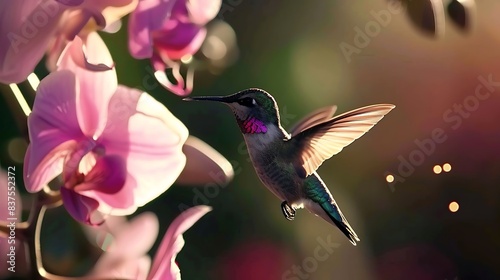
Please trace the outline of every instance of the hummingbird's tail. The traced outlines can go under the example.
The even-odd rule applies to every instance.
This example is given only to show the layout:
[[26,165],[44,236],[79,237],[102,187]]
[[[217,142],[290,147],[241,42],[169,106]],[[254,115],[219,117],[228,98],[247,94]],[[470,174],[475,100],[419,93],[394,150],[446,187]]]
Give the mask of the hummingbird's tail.
[[305,206],[308,210],[324,219],[326,221],[338,227],[342,233],[346,236],[353,245],[356,246],[356,241],[360,241],[360,240],[355,232],[349,224],[347,220],[342,213],[334,200],[329,201],[325,201],[320,203],[310,200],[305,203]]
[[338,205],[333,198],[329,190],[319,176],[315,173],[314,175],[307,178],[304,187],[305,195],[309,198],[302,202],[306,208],[311,212],[319,216],[329,223],[338,227],[347,237],[353,245],[356,245],[356,241],[360,241],[357,235],[349,224],[347,220],[342,213]]
[[355,232],[349,224],[347,220],[342,213],[334,201],[333,203],[325,202],[320,205],[329,218],[346,236],[353,245],[356,246],[356,241],[360,241],[360,240]]

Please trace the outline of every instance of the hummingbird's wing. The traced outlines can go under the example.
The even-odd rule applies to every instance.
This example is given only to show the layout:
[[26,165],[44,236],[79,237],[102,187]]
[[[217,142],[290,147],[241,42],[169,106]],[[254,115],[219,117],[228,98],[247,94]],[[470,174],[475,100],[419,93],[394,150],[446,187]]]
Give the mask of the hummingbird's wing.
[[301,132],[285,142],[284,150],[286,154],[291,155],[291,160],[296,170],[298,175],[304,178],[315,172],[320,165],[327,159],[338,153],[345,147],[360,137],[368,131],[389,112],[396,106],[389,104],[379,104],[359,108],[337,116],[331,119],[315,125]]
[[337,106],[333,105],[335,106],[330,106],[319,109],[304,117],[290,129],[290,133],[292,137],[305,130],[315,125],[327,120],[331,119],[335,113]]

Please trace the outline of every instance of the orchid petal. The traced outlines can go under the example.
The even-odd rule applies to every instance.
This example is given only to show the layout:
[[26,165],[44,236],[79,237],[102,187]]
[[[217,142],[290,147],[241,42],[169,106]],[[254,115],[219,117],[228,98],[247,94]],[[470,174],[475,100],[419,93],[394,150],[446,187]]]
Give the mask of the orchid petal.
[[[138,14],[132,13],[129,18],[128,31],[128,45],[130,53],[134,58],[138,59],[142,59],[151,57],[153,53],[152,40],[150,32],[146,28],[142,26],[137,22],[141,21]],[[140,2],[146,2],[145,0]]]
[[185,24],[180,22],[175,29],[155,33],[154,40],[155,48],[163,59],[177,60],[187,55],[194,55],[199,50],[205,39],[207,32],[205,28],[189,23]]
[[54,37],[49,44],[45,60],[46,60],[46,68],[51,72],[53,72],[57,70],[57,63],[61,54],[65,48],[67,43],[65,38],[63,35],[59,35]]
[[104,28],[115,22],[135,10],[139,2],[143,2],[136,0],[85,0],[85,9],[92,12],[94,14],[93,18],[99,17],[103,20],[98,20],[97,23],[100,27]]
[[165,21],[169,16],[173,7],[177,0],[144,0],[139,2],[136,9],[130,14],[128,30],[129,38],[129,49],[132,56],[137,59],[150,58],[153,53],[151,33],[161,28]]
[[81,195],[74,191],[63,187],[60,191],[63,202],[63,204],[70,215],[77,221],[91,225],[97,225],[91,221],[92,213],[98,208],[99,202],[91,198]]
[[[109,52],[101,38],[94,32],[87,35],[84,51],[84,42],[78,37],[68,45],[62,54],[58,66],[58,70],[67,69],[73,71],[79,82],[79,89],[77,98],[78,106],[76,107],[77,111],[78,121],[85,135],[96,138],[101,134],[106,124],[107,118],[107,109],[109,101],[116,90],[117,86],[117,79],[115,69],[107,70],[105,65],[113,65],[113,61]],[[95,65],[90,69],[95,70],[100,68],[103,71],[90,71],[87,66],[91,64]],[[85,60],[82,53],[85,52]]]
[[[147,277],[148,273],[151,263],[151,259],[148,255],[144,255],[136,258],[137,259],[130,259],[120,260],[117,256],[115,259],[111,258],[105,262],[106,266],[100,264],[98,268],[94,267],[93,271],[90,274],[91,278],[84,278],[87,279],[122,279],[145,280]],[[129,242],[130,245],[130,239]]]
[[[42,3],[39,1],[0,1],[0,83],[19,83],[26,79],[29,74],[33,72],[34,68],[43,56],[51,38],[55,32],[64,11],[64,8],[56,2],[47,1]],[[35,18],[40,15],[45,15],[45,21],[42,27],[35,25]]]
[[75,147],[76,142],[84,138],[84,136],[79,127],[76,112],[76,105],[77,83],[73,74],[68,71],[61,71],[50,74],[42,80],[38,88],[32,112],[28,118],[28,125],[31,144],[30,147],[37,147],[25,155],[25,181],[27,190],[31,192],[37,192],[46,184],[62,171],[62,165],[64,157]]
[[[104,278],[137,279],[145,279],[150,268],[151,260],[146,254],[154,244],[158,234],[159,225],[158,220],[153,213],[145,212],[134,218],[128,223],[121,224],[116,227],[110,225],[109,232],[114,235],[111,244],[95,265],[91,274],[95,277]],[[111,218],[106,221],[106,225]],[[129,241],[134,240],[134,242]]]
[[124,188],[129,187],[133,189],[136,206],[142,206],[158,196],[171,186],[183,169],[186,159],[181,149],[188,135],[187,128],[160,103],[147,94],[123,86],[119,86],[109,105],[109,118],[108,125],[98,140],[105,148],[108,155],[118,155],[125,160],[129,174]]
[[127,215],[131,214],[137,210],[137,204],[135,203],[134,190],[134,183],[126,183],[129,182],[133,182],[134,180],[128,173],[126,178],[125,183],[119,191],[115,193],[110,194],[103,192],[97,192],[92,190],[84,191],[80,192],[87,196],[97,200],[100,202],[99,207],[97,210],[101,213],[105,215],[116,215],[120,216]]
[[82,227],[88,241],[92,244],[104,251],[107,251],[111,243],[114,242],[115,236],[121,232],[125,228],[128,223],[126,217],[122,216],[110,216],[106,218],[103,224],[97,227],[95,226],[90,226],[82,224]]
[[66,20],[64,25],[60,27],[60,31],[59,32],[63,37],[69,41],[72,41],[82,30],[86,26],[93,15],[89,12],[85,10],[81,9],[76,9],[68,12],[67,20]]
[[[121,230],[109,247],[106,253],[113,254],[118,254],[133,258],[146,254],[151,249],[155,242],[158,235],[159,227],[159,221],[155,214],[150,212],[145,212],[134,218],[125,226]],[[129,240],[135,240],[132,244]],[[141,236],[140,240],[136,237]]]
[[117,32],[121,29],[122,25],[122,21],[120,20],[116,20],[105,27],[102,31],[112,34]]
[[152,267],[147,280],[174,279],[180,279],[179,275],[179,271],[176,265],[173,263],[177,254],[182,248],[184,244],[182,234],[191,227],[194,223],[211,210],[211,207],[201,205],[203,206],[196,206],[189,209],[180,214],[170,225],[162,241],[154,258]]
[[74,141],[67,141],[53,149],[44,157],[40,157],[41,152],[39,149],[36,153],[31,153],[32,144],[30,144],[27,149],[24,162],[23,174],[26,191],[34,193],[40,191],[40,190],[63,171],[64,160],[78,144]]
[[214,183],[220,186],[224,186],[234,177],[234,171],[230,162],[214,149],[206,143],[195,137],[189,136],[183,147],[183,152],[186,156],[187,160],[186,165],[176,182],[181,184],[192,185],[198,185]]
[[201,25],[205,25],[214,18],[218,13],[220,9],[222,4],[222,0],[189,0],[186,4],[189,12],[191,21],[196,24]]
[[172,71],[172,74],[176,82],[175,84],[171,82],[169,78],[165,72],[167,66],[161,58],[155,53],[151,59],[152,64],[155,71],[154,75],[157,80],[163,87],[172,92],[180,96],[184,96],[188,95],[192,92],[194,75],[194,70],[191,68],[189,68],[186,76],[186,84],[180,71],[180,64],[177,62],[169,61],[169,66]]
[[[99,201],[99,208],[97,209],[101,214],[108,215],[125,215],[133,213],[136,210],[133,185],[124,183],[128,180],[133,181],[129,174],[127,174],[125,163],[123,159],[116,155],[108,155],[97,159],[87,174],[83,183],[74,188],[81,194]],[[93,162],[94,158],[90,156],[86,161]],[[82,165],[82,161],[80,161],[80,168]],[[83,159],[85,161],[85,156]]]
[[126,175],[126,168],[124,162],[120,157],[111,155],[98,158],[93,168],[89,173],[85,175],[85,181],[81,184],[77,185],[74,189],[76,192],[80,192],[90,190],[107,194],[114,194],[120,191],[124,186]]
[[72,151],[68,155],[65,160],[62,175],[63,181],[66,183],[64,184],[71,185],[67,187],[73,188],[76,182],[70,183],[71,179],[77,174],[81,174],[80,168],[80,164],[82,160],[96,145],[95,141],[91,139],[86,139],[86,140],[78,142],[74,147]]

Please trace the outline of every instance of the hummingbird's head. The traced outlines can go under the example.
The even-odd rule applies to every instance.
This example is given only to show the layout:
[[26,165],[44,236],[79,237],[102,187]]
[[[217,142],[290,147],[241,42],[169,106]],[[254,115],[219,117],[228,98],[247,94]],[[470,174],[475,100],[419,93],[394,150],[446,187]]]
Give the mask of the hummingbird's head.
[[[279,124],[279,116],[277,103],[271,95],[262,89],[253,88],[244,90],[228,96],[216,96],[194,97],[185,98],[186,101],[199,100],[214,101],[221,102],[229,106],[233,112],[243,133],[265,133],[267,130],[266,126]],[[260,130],[259,127],[260,124],[264,125]],[[250,123],[252,125],[246,125]]]

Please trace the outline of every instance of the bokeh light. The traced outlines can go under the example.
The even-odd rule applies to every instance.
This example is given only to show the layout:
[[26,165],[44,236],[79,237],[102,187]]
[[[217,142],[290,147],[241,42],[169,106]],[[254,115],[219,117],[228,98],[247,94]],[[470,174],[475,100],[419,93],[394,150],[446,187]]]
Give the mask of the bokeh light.
[[439,165],[435,165],[433,168],[433,172],[436,174],[440,174],[442,171],[442,167]]
[[181,62],[185,64],[189,64],[193,59],[193,56],[188,54],[189,55],[186,55],[181,58]]
[[390,174],[386,176],[386,180],[388,183],[392,183],[394,180],[394,176]]
[[17,163],[23,163],[24,159],[24,157],[28,144],[26,140],[22,138],[18,137],[10,140],[7,145],[7,151],[9,156],[11,160]]
[[443,171],[446,172],[450,172],[452,168],[451,165],[452,164],[446,163],[443,165]]
[[449,210],[452,212],[457,212],[459,209],[459,204],[455,201],[454,201],[450,203],[449,206]]

